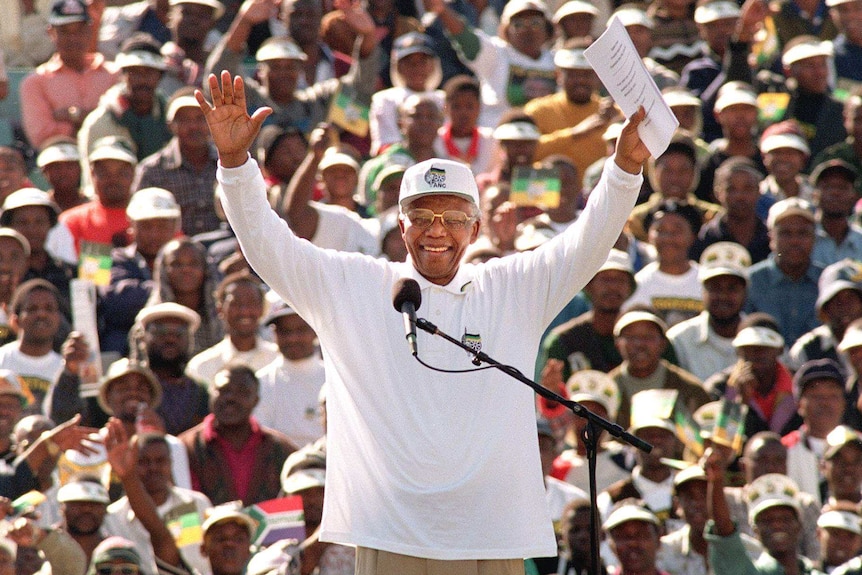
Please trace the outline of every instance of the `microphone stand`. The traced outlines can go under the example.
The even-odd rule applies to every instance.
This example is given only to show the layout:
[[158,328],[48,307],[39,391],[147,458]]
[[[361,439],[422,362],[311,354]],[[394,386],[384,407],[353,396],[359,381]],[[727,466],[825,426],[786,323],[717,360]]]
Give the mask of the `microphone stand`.
[[600,530],[596,486],[596,469],[599,437],[603,429],[611,435],[639,449],[648,453],[652,450],[652,445],[634,436],[618,425],[596,414],[577,402],[565,398],[528,378],[516,368],[500,363],[483,352],[474,349],[438,329],[436,325],[423,318],[416,318],[416,326],[430,334],[439,336],[474,356],[472,362],[476,367],[484,363],[501,371],[531,388],[540,396],[563,405],[569,409],[576,415],[587,420],[587,425],[581,438],[586,448],[589,478],[591,543],[591,566],[594,575],[600,575]]

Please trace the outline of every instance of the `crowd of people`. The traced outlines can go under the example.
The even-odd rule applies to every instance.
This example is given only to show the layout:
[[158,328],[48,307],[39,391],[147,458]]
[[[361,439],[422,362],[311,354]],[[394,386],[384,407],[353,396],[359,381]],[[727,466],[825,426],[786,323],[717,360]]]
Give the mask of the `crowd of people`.
[[[533,508],[501,500],[489,481],[532,492],[531,474],[540,472],[558,553],[520,558],[528,575],[604,573],[643,575],[862,574],[862,225],[862,0],[654,0],[642,5],[609,0],[140,0],[105,6],[105,0],[16,0],[21,17],[20,41],[0,57],[0,100],[16,89],[21,109],[0,159],[0,512],[7,522],[0,549],[0,575],[306,574],[347,575],[392,558],[367,555],[368,547],[443,560],[464,559],[465,548],[497,560],[542,549]],[[401,318],[362,290],[382,291],[394,269],[412,262],[431,298],[419,310],[476,349],[496,350],[554,392],[580,402],[654,446],[648,454],[604,438],[598,446],[598,503],[603,536],[600,566],[591,563],[585,422],[554,402],[538,399],[528,418],[502,401],[523,402],[523,391],[486,398],[498,411],[494,425],[468,409],[478,400],[451,384],[402,398],[401,378],[429,388],[446,377],[409,364],[409,351],[378,337],[379,326]],[[680,125],[663,154],[640,167],[630,148],[619,151],[625,121],[584,54],[612,18],[619,19]],[[302,498],[305,537],[256,546],[261,521],[251,506],[292,494]],[[226,139],[217,122],[240,98],[254,130]],[[78,278],[94,281],[97,340],[84,334]],[[638,199],[618,237],[607,196],[634,187]],[[420,340],[419,357],[444,366],[459,351]],[[327,518],[321,530],[327,469],[327,396],[334,410]],[[727,405],[741,405],[742,442],[725,441]],[[470,168],[448,200],[425,197],[461,171]],[[456,240],[426,246],[416,230],[450,233]],[[448,515],[441,528],[418,526],[429,513]],[[372,397],[359,396],[353,378],[377,385]],[[482,319],[502,300],[501,323]],[[455,297],[475,290],[485,306]],[[509,442],[506,462],[490,455]],[[464,483],[457,497],[440,486]],[[696,425],[694,444],[680,421]]]

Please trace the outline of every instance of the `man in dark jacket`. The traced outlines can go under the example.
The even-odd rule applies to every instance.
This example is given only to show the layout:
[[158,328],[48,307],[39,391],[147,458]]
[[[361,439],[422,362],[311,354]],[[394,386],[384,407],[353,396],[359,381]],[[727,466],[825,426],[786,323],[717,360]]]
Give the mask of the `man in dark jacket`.
[[286,436],[277,431],[260,426],[251,414],[259,399],[258,393],[259,383],[253,371],[245,365],[228,365],[216,374],[211,391],[211,414],[200,424],[180,435],[180,439],[188,449],[193,488],[204,493],[216,505],[239,499],[246,506],[277,497],[281,487],[280,474],[287,456],[297,449]]

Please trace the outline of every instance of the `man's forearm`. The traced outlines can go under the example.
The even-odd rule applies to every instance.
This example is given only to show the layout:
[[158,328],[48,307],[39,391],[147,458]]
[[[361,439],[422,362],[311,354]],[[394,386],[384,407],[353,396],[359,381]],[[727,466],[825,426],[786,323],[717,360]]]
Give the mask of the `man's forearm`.
[[282,209],[290,227],[297,236],[310,241],[316,231],[317,223],[313,208],[309,204],[313,198],[314,186],[316,179],[317,168],[320,160],[313,151],[308,153],[296,171],[287,188]]
[[714,521],[716,534],[723,537],[730,535],[736,530],[735,525],[731,517],[730,511],[724,491],[724,482],[720,480],[708,482],[708,494],[709,516]]

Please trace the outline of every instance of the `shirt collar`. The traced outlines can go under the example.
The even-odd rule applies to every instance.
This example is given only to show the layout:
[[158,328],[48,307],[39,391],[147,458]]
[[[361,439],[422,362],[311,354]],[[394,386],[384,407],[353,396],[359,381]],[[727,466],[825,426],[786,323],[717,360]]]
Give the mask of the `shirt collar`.
[[[179,142],[177,137],[173,137],[166,146],[166,151],[164,163],[167,169],[176,169],[182,166],[183,160],[179,146]],[[214,146],[210,144],[209,149],[209,156],[212,161],[217,161],[218,157],[217,152]]]
[[[768,265],[770,285],[777,285],[784,281],[792,281],[778,266],[774,254],[770,253],[768,257],[769,267]],[[819,276],[822,269],[812,261],[807,269],[803,278],[816,284],[818,283]]]
[[843,241],[839,244],[833,240],[818,221],[815,231],[818,238],[826,238],[831,240],[839,246],[844,246],[855,247],[862,237],[861,229],[851,224],[848,227],[848,231]]
[[641,468],[638,464],[632,471],[632,480],[635,486],[643,493],[653,489],[672,486],[675,473],[672,471],[668,478],[660,482],[655,482],[643,476]]
[[680,550],[681,554],[687,557],[692,556],[690,555],[695,552],[691,548],[690,537],[691,525],[687,523],[680,529]]
[[[209,442],[216,440],[219,436],[217,431],[215,428],[215,415],[211,413],[204,418],[202,434],[204,441]],[[250,416],[249,419],[252,435],[257,435],[261,433],[261,428],[259,423],[254,416]]]
[[708,311],[705,310],[696,317],[697,333],[698,337],[697,341],[700,343],[705,343],[709,340],[710,336],[709,315]]
[[441,289],[453,295],[465,295],[471,289],[476,273],[476,266],[469,264],[461,264],[454,278],[447,284],[443,286],[433,283],[423,276],[416,268],[412,261],[412,258],[408,255],[406,262],[402,266],[402,276],[411,278],[416,280],[422,290],[433,288]]
[[[85,57],[86,63],[84,70],[85,71],[97,69],[105,63],[104,57],[101,53],[95,52],[97,53],[90,53]],[[55,52],[51,57],[44,65],[44,69],[49,72],[57,72],[63,69],[71,69],[66,66],[61,59],[58,53]]]

